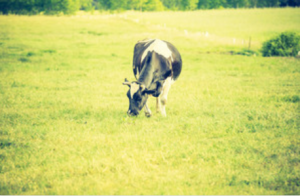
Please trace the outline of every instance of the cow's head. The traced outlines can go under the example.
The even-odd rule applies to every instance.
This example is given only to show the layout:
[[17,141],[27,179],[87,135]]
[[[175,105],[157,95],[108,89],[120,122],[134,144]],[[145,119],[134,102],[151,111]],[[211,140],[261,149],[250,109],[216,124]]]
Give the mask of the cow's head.
[[129,82],[126,78],[124,83],[123,81],[123,85],[128,85],[129,87],[129,89],[127,93],[127,96],[129,100],[129,108],[127,112],[128,115],[131,116],[137,116],[144,106],[148,98],[148,94],[151,94],[155,91],[153,90],[148,90],[145,85],[141,83],[136,81],[134,82]]

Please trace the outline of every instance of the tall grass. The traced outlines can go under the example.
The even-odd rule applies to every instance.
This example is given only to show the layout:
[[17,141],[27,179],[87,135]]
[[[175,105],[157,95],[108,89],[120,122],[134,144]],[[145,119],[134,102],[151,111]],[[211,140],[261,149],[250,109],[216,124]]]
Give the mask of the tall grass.
[[[0,16],[0,188],[0,194],[201,194],[299,194],[300,167],[299,106],[300,61],[294,58],[265,58],[257,56],[230,55],[232,50],[240,51],[249,46],[231,42],[234,37],[242,39],[251,33],[254,51],[258,49],[263,41],[276,33],[287,30],[299,30],[299,9],[261,9],[257,10],[236,10],[148,13],[128,12],[118,15],[98,15],[77,17],[21,16]],[[127,117],[128,101],[126,96],[127,88],[121,84],[125,77],[134,81],[131,65],[134,43],[146,37],[156,37],[169,40],[177,46],[183,57],[183,73],[169,92],[166,119],[155,112],[155,99],[149,100],[153,116],[147,119],[144,115],[134,118]],[[244,30],[243,20],[251,20],[248,30]],[[286,22],[274,24],[269,21],[279,18]],[[208,31],[210,36],[200,35],[196,31]],[[188,30],[187,36],[183,30]]]

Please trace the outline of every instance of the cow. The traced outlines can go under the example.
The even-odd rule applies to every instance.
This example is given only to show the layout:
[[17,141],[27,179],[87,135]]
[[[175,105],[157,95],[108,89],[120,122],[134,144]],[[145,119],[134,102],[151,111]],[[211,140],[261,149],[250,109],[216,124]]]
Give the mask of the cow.
[[127,112],[128,116],[137,116],[143,107],[146,116],[149,117],[152,115],[150,110],[147,104],[148,95],[151,95],[156,98],[156,106],[157,112],[161,112],[162,116],[166,116],[165,105],[166,107],[168,93],[172,84],[177,80],[181,72],[182,68],[182,61],[181,56],[177,49],[169,42],[157,39],[148,39],[146,40],[138,41],[134,47],[133,66],[133,72],[135,77],[138,81],[129,82],[125,77],[125,82],[123,82],[123,85],[128,85],[129,89],[127,93],[127,96],[129,100],[129,108]]

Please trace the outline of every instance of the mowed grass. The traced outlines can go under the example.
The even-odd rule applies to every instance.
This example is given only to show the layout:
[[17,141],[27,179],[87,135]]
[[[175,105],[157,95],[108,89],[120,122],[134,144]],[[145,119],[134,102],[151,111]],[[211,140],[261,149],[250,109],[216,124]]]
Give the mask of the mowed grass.
[[[260,56],[231,55],[231,51],[240,51],[248,48],[248,43],[238,42],[252,36],[252,49],[258,51],[263,41],[282,31],[291,30],[300,31],[299,9],[284,9],[223,10],[211,11],[150,13],[128,12],[116,15],[54,16],[0,16],[0,194],[159,194],[163,195],[172,194],[300,194],[300,107],[300,60],[295,58],[264,58]],[[128,102],[126,95],[128,87],[121,85],[125,77],[134,81],[131,65],[134,43],[147,37],[155,37],[171,41],[181,52],[183,60],[183,71],[177,82],[173,85],[169,93],[166,118],[155,112],[155,99],[149,100],[153,116],[147,119],[143,114],[134,119],[127,116]],[[209,31],[209,36],[196,32]],[[252,21],[246,26],[244,21]]]

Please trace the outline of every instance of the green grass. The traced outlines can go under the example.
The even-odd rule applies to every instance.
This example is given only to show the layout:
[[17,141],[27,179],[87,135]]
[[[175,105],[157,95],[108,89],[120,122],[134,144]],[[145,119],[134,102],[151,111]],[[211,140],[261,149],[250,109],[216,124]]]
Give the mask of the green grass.
[[[0,194],[165,194],[257,194],[300,194],[300,118],[299,114],[300,92],[300,60],[295,58],[266,58],[259,56],[230,55],[248,48],[248,44],[240,41],[252,37],[251,50],[258,51],[264,41],[276,34],[288,30],[300,31],[299,9],[290,9],[214,10],[210,11],[150,13],[128,12],[116,15],[64,16],[0,16]],[[128,87],[121,85],[125,78],[135,80],[131,68],[134,43],[147,37],[155,37],[168,40],[175,44],[183,56],[183,73],[169,92],[166,119],[155,112],[155,99],[149,100],[153,115],[150,119],[142,115],[134,119],[127,116],[128,102],[126,95]],[[208,38],[196,32],[209,31]]]

